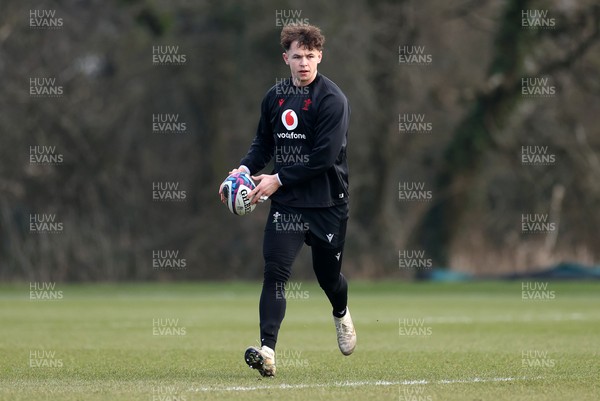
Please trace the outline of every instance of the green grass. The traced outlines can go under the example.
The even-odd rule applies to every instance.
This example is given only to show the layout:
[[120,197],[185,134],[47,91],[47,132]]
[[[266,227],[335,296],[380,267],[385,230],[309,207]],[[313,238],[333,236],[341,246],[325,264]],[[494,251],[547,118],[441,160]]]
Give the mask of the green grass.
[[[394,400],[398,401],[480,400],[600,400],[600,283],[548,283],[548,290],[554,291],[555,300],[522,300],[520,282],[447,284],[365,283],[351,282],[350,305],[358,334],[358,346],[353,356],[345,357],[338,351],[328,301],[314,283],[301,283],[302,299],[290,299],[278,344],[278,373],[275,379],[262,379],[242,362],[245,346],[257,344],[259,283],[111,284],[87,285],[57,285],[63,300],[29,300],[29,284],[0,284],[0,400],[287,400]],[[154,318],[177,319],[180,335],[152,335]],[[421,335],[400,335],[400,318],[423,323]],[[43,363],[63,364],[59,367],[30,367],[31,351],[54,352],[54,357],[36,358]],[[530,351],[538,354],[522,356]]]

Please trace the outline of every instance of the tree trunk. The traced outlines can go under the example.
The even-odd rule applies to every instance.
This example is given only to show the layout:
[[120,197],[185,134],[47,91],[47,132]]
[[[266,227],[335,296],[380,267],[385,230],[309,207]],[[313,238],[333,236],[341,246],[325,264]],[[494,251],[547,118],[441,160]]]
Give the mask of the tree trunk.
[[466,209],[465,204],[469,199],[469,191],[476,176],[485,152],[494,147],[493,131],[502,127],[520,99],[519,85],[523,70],[523,59],[529,46],[532,31],[522,28],[520,23],[522,10],[526,10],[529,0],[515,0],[508,3],[500,24],[499,30],[495,43],[495,52],[488,76],[489,87],[479,93],[472,108],[458,126],[444,153],[434,183],[435,197],[430,208],[424,217],[413,239],[415,245],[423,248],[433,261],[434,265],[447,266],[449,259],[449,247]]

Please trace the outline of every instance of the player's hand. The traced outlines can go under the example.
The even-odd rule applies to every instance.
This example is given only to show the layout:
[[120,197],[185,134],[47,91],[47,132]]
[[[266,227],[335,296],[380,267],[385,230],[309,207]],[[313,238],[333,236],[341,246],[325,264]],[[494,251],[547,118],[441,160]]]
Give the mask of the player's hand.
[[[241,168],[235,168],[228,172],[228,176],[232,174],[238,172],[247,173],[249,172],[245,169]],[[226,204],[226,200],[222,192],[223,187],[222,183],[219,188],[219,192],[218,192],[222,203],[225,204]]]
[[269,175],[263,174],[258,176],[252,176],[252,179],[259,182],[255,189],[251,191],[248,195],[251,200],[251,204],[255,204],[260,201],[261,197],[268,197],[272,195],[281,185],[276,175]]

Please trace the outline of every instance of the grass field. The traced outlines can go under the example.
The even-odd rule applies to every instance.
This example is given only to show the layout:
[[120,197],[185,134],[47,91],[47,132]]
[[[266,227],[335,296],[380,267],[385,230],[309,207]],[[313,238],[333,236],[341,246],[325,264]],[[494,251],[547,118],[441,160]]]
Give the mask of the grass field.
[[243,350],[258,341],[258,283],[112,284],[88,285],[58,285],[52,290],[32,294],[62,299],[30,299],[30,284],[0,285],[0,399],[5,400],[313,400],[396,400],[400,401],[477,400],[600,400],[600,283],[546,283],[527,295],[554,299],[523,299],[522,282],[448,284],[368,283],[351,282],[350,306],[358,334],[358,346],[353,356],[345,357],[338,352],[329,306],[319,287],[311,283],[296,283],[279,338],[277,353],[277,378],[262,379],[243,362]]

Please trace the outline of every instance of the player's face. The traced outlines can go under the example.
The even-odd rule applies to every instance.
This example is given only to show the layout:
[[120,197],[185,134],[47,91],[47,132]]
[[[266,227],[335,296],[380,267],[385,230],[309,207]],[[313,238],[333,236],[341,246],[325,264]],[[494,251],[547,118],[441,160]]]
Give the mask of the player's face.
[[322,51],[313,49],[311,50],[305,47],[299,47],[297,41],[293,41],[289,50],[283,53],[283,58],[286,64],[290,66],[291,74],[295,85],[300,86],[304,86],[310,84],[315,79],[317,72],[317,66],[321,61],[322,55]]

